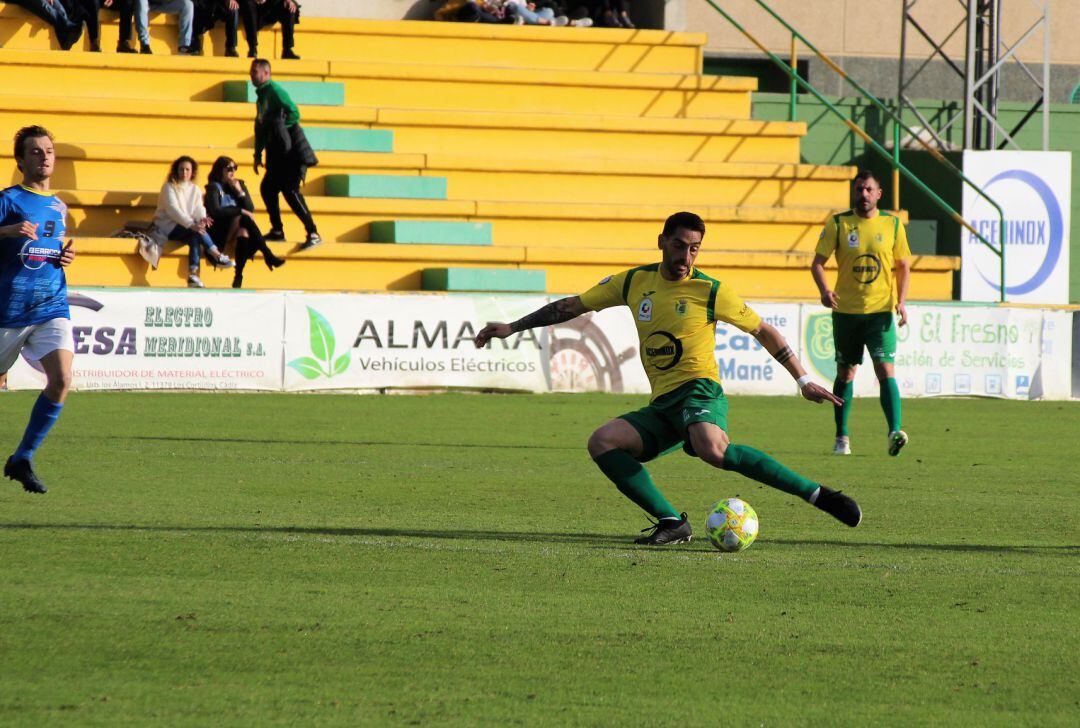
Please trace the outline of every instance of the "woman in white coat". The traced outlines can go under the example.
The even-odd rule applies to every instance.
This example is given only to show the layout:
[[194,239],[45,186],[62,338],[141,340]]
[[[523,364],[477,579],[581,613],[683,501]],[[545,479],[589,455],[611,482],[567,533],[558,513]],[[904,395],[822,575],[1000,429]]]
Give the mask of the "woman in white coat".
[[199,275],[202,249],[215,267],[233,268],[234,263],[216,247],[207,230],[212,224],[212,219],[207,216],[203,201],[203,190],[194,183],[198,167],[197,162],[189,156],[181,156],[172,163],[168,177],[159,194],[151,237],[159,247],[169,240],[189,244],[189,265],[188,286],[195,288],[204,287]]

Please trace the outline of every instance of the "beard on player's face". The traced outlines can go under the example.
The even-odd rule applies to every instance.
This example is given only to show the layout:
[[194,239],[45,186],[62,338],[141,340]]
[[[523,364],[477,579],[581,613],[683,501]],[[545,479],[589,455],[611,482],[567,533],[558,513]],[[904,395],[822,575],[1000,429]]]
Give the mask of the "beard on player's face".
[[51,160],[43,161],[39,159],[30,159],[32,160],[20,162],[18,166],[20,172],[28,179],[34,181],[42,181],[51,177],[53,170],[53,164]]
[[856,188],[853,194],[853,206],[860,211],[865,212],[869,212],[875,209],[881,196],[881,188],[874,184],[869,182]]

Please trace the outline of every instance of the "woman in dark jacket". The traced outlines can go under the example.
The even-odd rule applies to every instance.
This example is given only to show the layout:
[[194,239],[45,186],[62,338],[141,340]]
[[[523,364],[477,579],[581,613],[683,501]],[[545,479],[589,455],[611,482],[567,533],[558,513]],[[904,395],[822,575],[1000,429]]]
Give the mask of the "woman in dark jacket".
[[236,178],[237,163],[229,157],[221,156],[214,163],[208,178],[205,202],[207,213],[213,220],[210,232],[217,246],[222,249],[229,240],[236,239],[235,260],[236,264],[233,287],[242,288],[244,266],[253,256],[261,250],[266,264],[271,271],[287,262],[276,256],[267,245],[254,219],[254,207],[244,182]]

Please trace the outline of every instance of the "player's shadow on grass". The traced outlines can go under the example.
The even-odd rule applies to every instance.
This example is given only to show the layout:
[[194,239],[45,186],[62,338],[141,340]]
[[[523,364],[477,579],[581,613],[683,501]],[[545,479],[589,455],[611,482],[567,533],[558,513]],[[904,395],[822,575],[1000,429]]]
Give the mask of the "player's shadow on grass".
[[548,543],[582,543],[597,546],[621,546],[627,543],[627,537],[607,534],[588,533],[474,530],[426,530],[422,532],[412,529],[345,527],[328,527],[237,525],[233,526],[181,526],[125,524],[64,524],[0,523],[0,530],[83,531],[100,531],[223,534],[234,533],[333,536],[356,538],[407,538],[411,540],[472,540],[518,542],[524,541]]
[[[346,527],[270,526],[253,525],[211,526],[181,526],[125,524],[67,524],[0,523],[0,530],[159,532],[218,534],[234,533],[333,536],[356,538],[399,538],[431,540],[469,540],[511,542],[572,543],[605,548],[626,548],[666,553],[693,551],[715,552],[705,539],[695,539],[691,544],[659,549],[645,549],[632,543],[632,535],[620,535],[574,532],[507,531],[461,529],[453,530],[424,530],[421,534],[413,529]],[[892,549],[959,552],[1012,553],[1061,552],[1080,554],[1080,545],[1040,545],[1020,546],[981,544],[880,543],[851,541],[795,539],[770,539],[761,543],[770,546],[825,546],[852,549]]]
[[1059,551],[1080,554],[1080,545],[1024,545],[976,544],[890,543],[876,543],[852,541],[796,539],[769,539],[767,543],[786,546],[821,546],[866,549],[874,549],[878,548],[912,550],[965,552],[1002,553],[1018,553],[1048,551]]
[[[274,444],[291,445],[325,445],[409,447],[465,448],[488,449],[535,449],[569,451],[585,450],[580,446],[551,445],[539,444],[507,444],[444,442],[408,442],[404,441],[354,440],[286,439],[274,438]],[[136,440],[219,444],[226,443],[265,445],[268,441],[264,438],[241,438],[237,437],[227,438],[159,436],[134,436],[118,438],[127,441]]]

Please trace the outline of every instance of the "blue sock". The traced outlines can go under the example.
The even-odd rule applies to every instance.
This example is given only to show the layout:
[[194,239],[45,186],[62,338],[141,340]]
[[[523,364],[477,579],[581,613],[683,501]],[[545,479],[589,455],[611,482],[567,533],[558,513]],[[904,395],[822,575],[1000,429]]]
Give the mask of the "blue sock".
[[53,402],[42,393],[37,399],[33,408],[23,437],[18,448],[12,456],[14,460],[32,460],[34,453],[57,420],[63,407],[63,403]]

